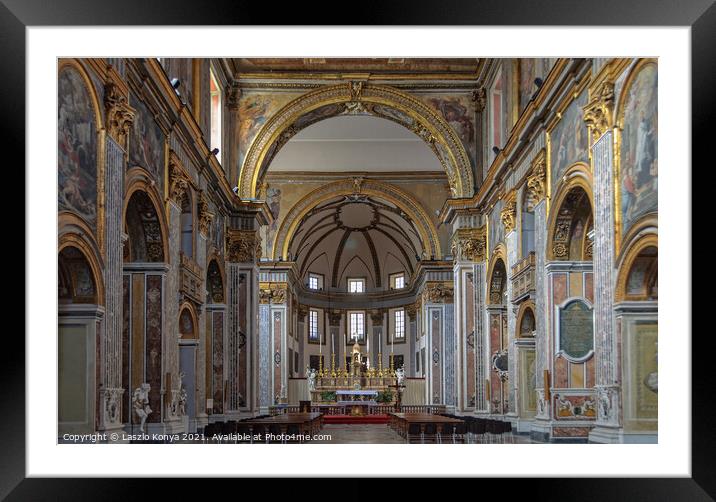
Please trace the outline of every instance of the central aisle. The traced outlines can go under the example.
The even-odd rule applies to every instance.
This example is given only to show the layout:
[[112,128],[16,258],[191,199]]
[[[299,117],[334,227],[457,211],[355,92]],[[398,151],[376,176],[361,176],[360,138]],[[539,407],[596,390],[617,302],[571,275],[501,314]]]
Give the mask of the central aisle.
[[318,441],[311,442],[314,444],[319,443],[363,444],[404,444],[405,440],[385,424],[325,424],[320,433],[324,435],[330,435],[332,440]]

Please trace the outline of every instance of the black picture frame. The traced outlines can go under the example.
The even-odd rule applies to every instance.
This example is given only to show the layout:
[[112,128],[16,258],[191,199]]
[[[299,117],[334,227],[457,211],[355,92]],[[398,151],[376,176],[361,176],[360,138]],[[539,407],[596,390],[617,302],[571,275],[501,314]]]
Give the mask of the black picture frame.
[[[198,25],[266,23],[340,24],[348,21],[354,25],[437,25],[681,26],[691,27],[692,73],[692,165],[711,166],[713,156],[707,154],[711,141],[710,126],[713,122],[716,48],[716,7],[713,0],[678,2],[664,0],[540,1],[502,0],[423,2],[403,0],[366,5],[331,20],[320,18],[336,10],[313,4],[310,10],[303,4],[276,8],[265,3],[213,0],[209,9],[206,3],[193,0],[126,0],[114,3],[85,0],[3,0],[0,4],[0,43],[3,91],[1,95],[6,166],[25,166],[25,108],[26,28],[31,26],[138,25]],[[691,478],[589,479],[530,479],[523,482],[498,480],[503,489],[523,486],[537,500],[548,499],[553,495],[570,500],[711,500],[716,496],[716,464],[713,453],[716,447],[710,394],[715,386],[711,358],[714,338],[708,333],[692,338],[692,467]],[[21,337],[7,335],[0,360],[2,406],[0,462],[0,498],[9,500],[84,499],[128,498],[144,492],[135,483],[119,479],[48,479],[26,478],[26,435],[25,396],[25,347]],[[664,334],[690,339],[690,325],[683,332]],[[695,312],[705,302],[694,295]],[[161,484],[179,486],[178,479]]]

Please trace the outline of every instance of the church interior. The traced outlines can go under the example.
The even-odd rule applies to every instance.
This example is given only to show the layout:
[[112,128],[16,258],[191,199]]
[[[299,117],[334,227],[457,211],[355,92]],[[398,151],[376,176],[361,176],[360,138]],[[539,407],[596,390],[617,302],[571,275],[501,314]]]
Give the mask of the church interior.
[[186,434],[188,441],[214,443],[656,443],[658,439],[658,343],[657,60],[638,58],[155,58],[58,59],[58,443],[79,434],[117,432],[127,443],[164,442],[150,434]]

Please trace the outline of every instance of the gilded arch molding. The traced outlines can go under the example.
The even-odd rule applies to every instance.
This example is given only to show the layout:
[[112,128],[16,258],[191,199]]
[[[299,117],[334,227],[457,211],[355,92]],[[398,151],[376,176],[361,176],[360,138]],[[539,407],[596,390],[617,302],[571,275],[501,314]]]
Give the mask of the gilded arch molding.
[[[256,198],[258,185],[267,165],[276,153],[301,127],[296,126],[297,121],[311,112],[327,105],[344,105],[339,114],[364,113],[376,115],[402,124],[423,139],[438,157],[447,174],[453,196],[457,198],[470,197],[474,194],[474,179],[470,160],[460,139],[438,111],[414,97],[389,86],[374,85],[363,82],[347,82],[335,85],[328,85],[307,93],[290,102],[269,119],[259,131],[246,154],[239,176],[239,196],[244,200]],[[399,111],[400,118],[405,117],[406,121],[387,115],[376,113],[376,105]],[[338,115],[334,113],[323,118]]]
[[415,224],[424,245],[424,250],[437,259],[443,257],[437,231],[429,216],[419,203],[409,194],[396,186],[369,179],[347,179],[327,184],[309,193],[295,204],[286,215],[276,235],[273,246],[273,257],[276,261],[280,259],[288,260],[289,248],[292,238],[304,216],[312,209],[321,203],[337,196],[359,194],[368,195],[384,199],[392,203],[402,210]]
[[593,181],[591,172],[589,166],[583,163],[578,163],[569,167],[564,175],[563,180],[557,187],[554,200],[549,209],[547,240],[547,259],[551,261],[555,260],[559,258],[555,252],[555,237],[562,207],[565,203],[570,193],[576,188],[580,188],[585,192],[590,208],[590,218],[593,222],[594,209],[593,188]]

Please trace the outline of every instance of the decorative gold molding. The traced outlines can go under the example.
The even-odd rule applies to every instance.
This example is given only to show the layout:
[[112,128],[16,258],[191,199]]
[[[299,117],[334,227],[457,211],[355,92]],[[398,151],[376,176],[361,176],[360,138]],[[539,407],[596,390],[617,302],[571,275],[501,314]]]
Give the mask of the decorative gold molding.
[[411,129],[427,141],[440,160],[452,184],[451,188],[454,197],[471,197],[474,192],[474,183],[471,164],[464,146],[456,133],[439,112],[415,97],[392,87],[353,81],[334,85],[327,85],[302,95],[290,102],[272,116],[259,131],[246,154],[239,176],[239,196],[246,201],[255,198],[259,182],[265,168],[265,163],[292,134],[295,128],[294,124],[302,116],[325,105],[353,103],[357,102],[377,106],[389,107],[401,112],[410,119],[410,124],[403,124]]
[[588,104],[583,108],[584,114],[584,121],[591,134],[592,142],[596,141],[605,133],[613,127],[614,123],[613,118],[614,96],[614,84],[609,81],[603,81],[593,92],[590,88],[590,98]]
[[261,245],[260,238],[255,230],[244,230],[228,229],[226,239],[226,260],[230,262],[243,263],[250,263],[259,260],[261,256]]
[[486,250],[486,241],[487,235],[485,226],[478,228],[462,228],[455,231],[452,238],[451,252],[455,261],[461,261],[463,260],[475,262],[481,262],[485,260]]
[[198,213],[198,223],[200,232],[205,235],[208,235],[208,231],[211,224],[215,216],[215,214],[209,210],[209,205],[208,200],[205,194],[201,193],[198,199],[197,205]]
[[287,295],[287,285],[284,283],[277,284],[267,283],[261,283],[259,289],[259,303],[264,304],[282,304],[286,303]]
[[620,302],[625,300],[640,301],[646,300],[646,297],[629,297],[626,293],[626,284],[635,260],[643,250],[649,247],[654,247],[658,249],[658,235],[655,233],[647,233],[627,248],[618,271],[615,292],[615,302]]

